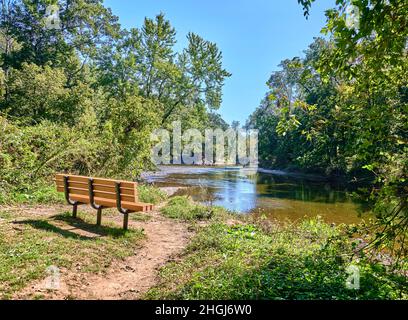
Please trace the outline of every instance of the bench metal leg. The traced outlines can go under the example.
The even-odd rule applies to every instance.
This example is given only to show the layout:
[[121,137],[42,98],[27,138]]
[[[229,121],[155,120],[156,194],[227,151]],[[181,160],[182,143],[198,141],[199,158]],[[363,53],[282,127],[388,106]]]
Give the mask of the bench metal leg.
[[77,211],[78,201],[71,201],[70,197],[69,196],[69,176],[64,176],[64,192],[67,203],[73,206],[73,215],[72,213],[73,218],[76,218],[77,216]]
[[102,208],[98,208],[100,209],[97,209],[97,225],[100,226],[101,226],[102,214]]
[[128,219],[129,215],[130,214],[126,213],[124,214],[123,227],[124,230],[128,230]]
[[122,208],[121,199],[121,184],[120,182],[116,182],[115,184],[116,198],[116,202],[118,211],[124,215],[123,225],[123,229],[126,230],[128,230],[128,219],[129,211],[128,209],[124,209]]
[[73,205],[73,209],[72,216],[73,218],[77,218],[77,213],[78,203],[76,203]]

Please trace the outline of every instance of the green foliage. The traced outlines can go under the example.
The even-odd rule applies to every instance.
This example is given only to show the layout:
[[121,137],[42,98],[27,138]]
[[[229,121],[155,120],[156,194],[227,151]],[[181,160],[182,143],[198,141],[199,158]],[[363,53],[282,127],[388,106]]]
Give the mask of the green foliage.
[[2,131],[0,138],[0,172],[2,179],[0,183],[0,187],[5,191],[14,188],[21,190],[27,190],[34,189],[37,182],[41,184],[45,179],[47,180],[58,171],[74,171],[85,172],[94,171],[96,163],[91,162],[94,154],[97,150],[98,144],[96,136],[88,138],[87,131],[81,130],[80,125],[74,127],[48,122],[43,122],[37,126],[19,127],[9,123],[5,118],[0,118],[0,123]]
[[147,203],[158,204],[165,200],[167,198],[167,194],[163,191],[156,187],[142,184],[138,185],[138,193],[139,201]]
[[[346,175],[356,182],[364,182],[368,187],[359,191],[360,197],[369,203],[368,207],[377,214],[382,231],[378,232],[377,247],[386,243],[392,247],[398,242],[397,246],[403,249],[406,244],[408,219],[407,157],[408,107],[407,91],[408,65],[406,42],[408,34],[408,7],[405,1],[356,0],[342,0],[336,2],[336,7],[326,12],[328,20],[323,32],[330,36],[329,40],[317,39],[305,53],[305,57],[282,61],[281,70],[273,73],[268,82],[270,89],[261,105],[249,119],[247,126],[258,128],[260,132],[259,150],[261,166],[276,167],[318,171],[333,176]],[[300,1],[307,16],[313,1]],[[356,14],[354,18],[350,16],[351,5]]]
[[170,218],[177,219],[186,220],[184,221],[206,220],[216,218],[223,214],[226,214],[222,208],[217,207],[213,207],[202,205],[195,203],[187,196],[175,196],[170,199],[165,207],[161,211],[164,215]]
[[[188,35],[188,47],[180,53],[175,52],[175,30],[161,13],[153,19],[146,18],[142,27],[128,31],[120,28],[117,17],[104,7],[101,0],[81,1],[12,0],[0,2],[0,175],[1,200],[12,198],[14,194],[32,195],[35,190],[50,183],[51,178],[57,171],[135,180],[143,170],[152,169],[150,133],[160,126],[168,126],[172,121],[181,120],[186,127],[194,126],[201,127],[218,124],[225,125],[217,115],[208,111],[220,107],[223,82],[229,75],[222,67],[222,55],[216,45],[194,34]],[[51,3],[59,6],[60,28],[47,28],[45,21],[47,7]]]
[[122,100],[110,100],[110,120],[105,125],[106,136],[103,139],[110,144],[106,146],[105,152],[102,156],[102,163],[104,163],[104,174],[109,176],[128,177],[136,178],[145,169],[151,167],[151,148],[150,133],[159,125],[159,120],[156,110],[158,104],[153,101],[137,96],[129,96]]
[[33,64],[22,63],[21,69],[16,70],[12,69],[11,74],[8,80],[8,96],[2,103],[0,107],[10,117],[18,117],[19,120],[28,124],[37,124],[44,120],[62,123],[74,124],[92,104],[92,90],[84,84],[79,82],[74,86],[70,88],[66,86],[68,79],[62,68],[52,68],[49,64],[43,67]]
[[295,167],[305,170],[319,171],[329,175],[333,173],[344,173],[354,170],[357,165],[353,164],[347,165],[347,160],[344,150],[345,146],[345,136],[342,125],[337,117],[338,110],[337,103],[336,89],[333,83],[324,83],[318,73],[316,65],[322,53],[329,49],[330,44],[319,38],[305,51],[305,57],[301,59],[297,58],[283,61],[281,65],[282,70],[273,73],[268,82],[270,89],[260,106],[249,119],[247,126],[260,129],[259,150],[261,165],[269,167]]
[[[78,52],[84,57],[93,57],[97,51],[97,47],[116,38],[119,32],[118,18],[113,15],[110,10],[104,7],[101,0],[90,1],[76,0],[58,0],[54,1],[44,0],[11,0],[1,2],[0,21],[0,27],[4,32],[6,40],[9,44],[15,40],[19,45],[17,49],[14,44],[14,50],[10,50],[10,45],[3,53],[4,67],[7,71],[10,67],[19,68],[23,62],[36,64],[42,66],[50,62],[56,66],[64,66],[69,65],[69,69],[79,67],[73,58]],[[46,28],[46,19],[47,8],[50,4],[57,5],[59,9],[60,29]],[[74,74],[79,70],[71,70]]]
[[305,17],[308,17],[310,13],[310,9],[312,4],[315,0],[298,0],[298,3],[302,5],[304,10],[304,13]]
[[6,205],[15,204],[52,204],[65,203],[65,198],[63,194],[56,191],[55,186],[44,186],[38,185],[33,188],[24,191],[20,191],[16,190],[11,192],[5,192],[0,195],[0,204],[8,204]]
[[[233,226],[228,226],[222,223],[214,223],[201,229],[186,251],[181,261],[169,264],[160,271],[161,280],[159,284],[148,292],[146,297],[152,299],[272,299],[276,300],[287,299],[327,299],[332,300],[355,299],[407,299],[406,279],[391,272],[381,265],[363,260],[351,262],[350,244],[344,238],[338,238],[341,230],[330,226],[319,220],[311,220],[296,226],[277,226],[267,234],[257,225],[240,224]],[[360,290],[348,289],[345,282],[348,277],[346,269],[352,263],[360,268]]]
[[[98,72],[99,82],[107,91],[109,95],[121,97],[131,94],[137,93],[145,98],[154,100],[159,106],[154,109],[160,117],[161,123],[166,125],[175,120],[181,120],[192,127],[190,120],[207,124],[207,110],[218,109],[221,103],[222,88],[225,79],[231,75],[222,66],[222,55],[215,43],[210,42],[193,33],[187,34],[188,47],[178,53],[174,49],[176,43],[175,30],[163,14],[159,14],[153,19],[146,18],[141,29],[132,29],[123,33],[116,48],[109,45],[103,47],[96,62]],[[184,118],[190,116],[189,120]]]

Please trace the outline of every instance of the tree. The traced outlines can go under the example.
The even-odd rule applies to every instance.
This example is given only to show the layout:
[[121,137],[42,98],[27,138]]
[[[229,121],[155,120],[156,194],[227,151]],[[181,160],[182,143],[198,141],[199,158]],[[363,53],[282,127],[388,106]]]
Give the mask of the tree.
[[9,98],[0,103],[0,109],[12,117],[17,117],[22,121],[28,124],[34,124],[39,123],[43,120],[50,120],[56,122],[75,123],[77,118],[81,116],[90,101],[93,94],[90,88],[83,84],[79,84],[71,88],[66,88],[67,78],[62,68],[52,68],[48,65],[41,67],[34,64],[30,64],[24,63],[19,71],[13,69],[7,85],[9,89]]
[[[353,138],[353,152],[361,167],[372,172],[376,177],[376,186],[368,192],[368,196],[383,227],[374,243],[379,245],[399,238],[399,247],[403,248],[408,226],[408,171],[407,162],[408,140],[406,133],[408,129],[407,112],[408,64],[406,43],[408,35],[408,5],[407,1],[355,0],[339,0],[337,8],[327,12],[328,21],[325,31],[333,36],[334,49],[322,58],[320,68],[323,75],[327,75],[330,69],[343,76],[345,80],[341,88],[341,103],[340,112],[349,116],[345,118],[349,126],[349,133]],[[351,5],[357,13],[357,23],[350,26],[347,22],[347,9]],[[313,1],[302,1],[307,10]]]
[[[107,123],[108,131],[112,133],[108,137],[110,146],[107,152],[102,156],[106,169],[108,175],[115,173],[123,177],[130,176],[134,178],[138,177],[144,169],[151,167],[151,154],[152,142],[150,139],[150,134],[157,127],[160,122],[159,116],[155,111],[158,102],[138,96],[130,96],[123,100],[110,100],[110,106],[112,113],[111,120]],[[110,172],[113,168],[114,172]]]
[[[146,18],[142,27],[129,30],[121,29],[117,19],[110,10],[104,7],[101,0],[0,0],[0,120],[3,127],[13,131],[4,138],[11,139],[10,144],[0,137],[0,162],[5,168],[7,187],[26,188],[49,177],[51,172],[64,171],[135,179],[145,168],[151,168],[150,155],[151,146],[150,133],[159,126],[170,126],[172,121],[180,120],[185,128],[193,126],[201,129],[216,125],[226,125],[221,117],[209,112],[219,107],[224,79],[229,75],[222,67],[221,54],[216,45],[193,34],[189,35],[189,46],[180,52],[175,51],[175,30],[162,13],[152,19]],[[58,9],[58,23],[47,24],[50,5]],[[24,166],[28,170],[17,170]]]
[[102,55],[97,59],[97,68],[100,76],[99,81],[105,86],[110,94],[124,96],[137,93],[146,98],[159,100],[163,109],[159,111],[162,116],[162,124],[167,125],[177,118],[182,118],[186,116],[186,112],[197,115],[204,123],[206,119],[206,112],[218,109],[221,104],[224,80],[231,75],[222,66],[222,55],[215,43],[210,42],[193,33],[188,34],[188,47],[181,52],[174,52],[176,31],[162,13],[152,19],[146,18],[142,28],[123,32],[122,37],[115,48],[105,46],[102,51]]
[[[7,39],[17,42],[20,46],[19,50],[7,50],[3,52],[3,70],[12,67],[18,68],[23,63],[34,63],[41,66],[51,62],[54,66],[64,67],[74,62],[77,66],[72,66],[75,73],[84,65],[72,60],[72,56],[76,54],[80,55],[83,61],[96,55],[98,47],[118,36],[119,26],[117,19],[110,11],[103,6],[101,0],[86,1],[82,0],[61,0],[57,1],[37,0],[5,0],[0,3],[1,7],[0,28],[7,35]],[[58,28],[50,28],[46,26],[47,9],[51,5],[57,5],[60,23]]]
[[236,120],[232,121],[231,126],[232,129],[236,130],[240,128],[240,122],[238,121],[234,121]]
[[222,89],[225,79],[232,75],[222,68],[222,55],[215,43],[210,42],[193,33],[189,33],[187,37],[189,42],[188,47],[178,56],[178,64],[183,72],[182,80],[178,89],[179,92],[178,97],[165,112],[163,123],[180,103],[185,106],[198,105],[202,105],[211,110],[215,110],[220,107],[222,100]]
[[226,121],[224,120],[220,114],[214,112],[210,112],[208,115],[208,117],[209,127],[215,129],[219,128],[225,131],[226,130],[230,127]]

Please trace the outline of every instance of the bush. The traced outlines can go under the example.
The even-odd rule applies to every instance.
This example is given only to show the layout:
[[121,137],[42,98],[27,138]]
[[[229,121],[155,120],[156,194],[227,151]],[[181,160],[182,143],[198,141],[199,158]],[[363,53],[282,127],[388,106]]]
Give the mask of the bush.
[[[44,121],[36,125],[28,126],[20,125],[16,122],[11,122],[0,115],[0,202],[6,202],[12,199],[19,201],[37,199],[35,192],[50,184],[55,173],[62,172],[122,179],[134,179],[149,165],[148,158],[150,146],[147,142],[150,138],[146,131],[131,129],[132,136],[121,142],[116,134],[111,122],[108,122],[100,129],[94,110],[90,107],[77,121],[73,127],[66,124]],[[156,203],[164,199],[164,195],[156,190],[146,187],[141,187],[141,197],[152,203]],[[124,149],[131,150],[131,154],[124,155]]]
[[26,127],[21,128],[0,117],[0,127],[4,133],[0,137],[0,175],[2,178],[0,182],[0,188],[4,193],[18,191],[29,191],[37,189],[39,185],[49,184],[53,175],[57,172],[62,172],[66,171],[75,172],[90,172],[97,171],[98,167],[98,163],[95,158],[97,153],[99,143],[95,134],[91,135],[82,128],[81,122],[75,127],[69,127],[65,125],[48,122],[43,122],[39,125]]
[[186,196],[176,196],[171,198],[168,203],[161,211],[164,215],[170,218],[183,220],[187,221],[198,220],[207,220],[215,217],[226,212],[222,208],[214,207],[207,206],[194,203],[190,197]]
[[65,198],[63,193],[59,193],[54,186],[45,186],[37,185],[36,188],[31,188],[25,191],[15,191],[13,192],[0,194],[0,204],[50,204],[65,203]]
[[163,191],[158,188],[151,186],[140,184],[142,185],[138,185],[138,191],[139,201],[147,203],[157,204],[163,201],[167,198],[167,194]]

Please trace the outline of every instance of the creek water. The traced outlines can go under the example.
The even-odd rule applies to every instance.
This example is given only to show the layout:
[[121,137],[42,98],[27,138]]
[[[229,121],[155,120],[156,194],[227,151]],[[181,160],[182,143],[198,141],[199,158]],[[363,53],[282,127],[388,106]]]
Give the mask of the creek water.
[[222,206],[229,210],[239,213],[250,213],[265,216],[272,219],[296,221],[308,217],[321,216],[327,223],[358,223],[362,219],[358,212],[359,204],[354,201],[345,187],[327,182],[322,177],[291,174],[282,171],[266,170],[262,172],[255,172],[235,167],[228,167],[224,168],[214,167],[179,166],[161,166],[157,172],[145,174],[144,179],[149,182],[161,187],[178,187],[177,195],[189,195],[195,200],[203,203]]

